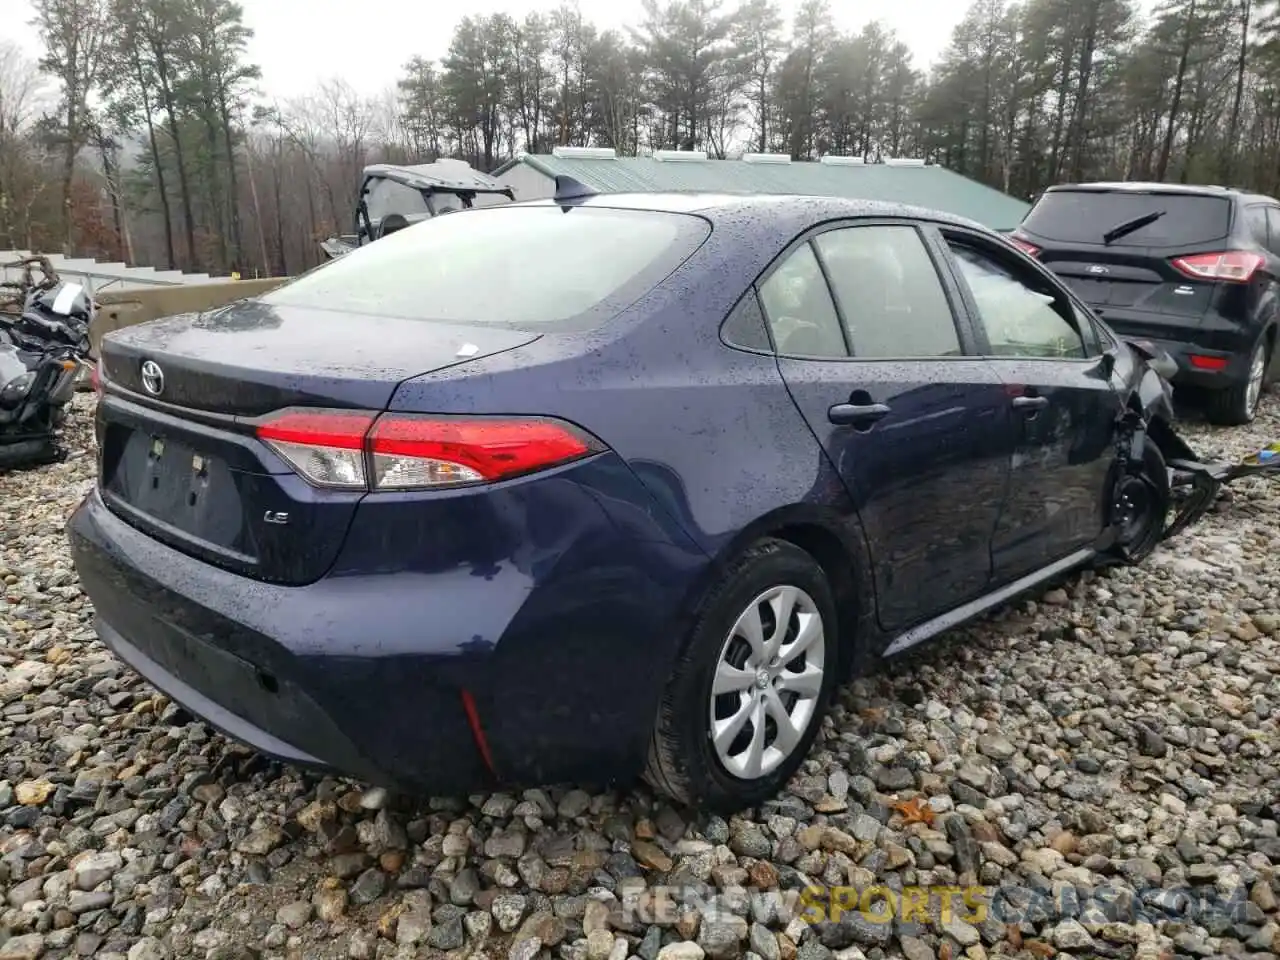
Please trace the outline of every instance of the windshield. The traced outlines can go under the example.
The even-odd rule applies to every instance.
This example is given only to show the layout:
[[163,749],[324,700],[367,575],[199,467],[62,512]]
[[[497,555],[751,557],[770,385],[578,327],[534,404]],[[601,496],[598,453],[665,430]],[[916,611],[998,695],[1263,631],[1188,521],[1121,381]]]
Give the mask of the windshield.
[[685,214],[603,208],[509,205],[432,218],[399,231],[272,290],[260,298],[264,303],[429,321],[531,327],[587,328],[616,315],[663,279],[693,253],[711,232],[705,219]]
[[1224,238],[1229,231],[1230,202],[1227,198],[1173,193],[1133,193],[1125,191],[1048,191],[1028,214],[1022,225],[1027,232],[1046,239],[1071,243],[1103,243],[1105,235],[1119,227],[1151,218],[1139,228],[1127,230],[1111,242],[1110,246],[1180,246],[1210,243]]

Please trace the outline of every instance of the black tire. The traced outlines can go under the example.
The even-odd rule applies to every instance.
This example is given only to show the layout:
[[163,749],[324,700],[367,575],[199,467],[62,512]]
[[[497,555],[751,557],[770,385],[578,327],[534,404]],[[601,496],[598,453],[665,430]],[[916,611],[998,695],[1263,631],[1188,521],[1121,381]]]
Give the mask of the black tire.
[[[757,805],[776,794],[786,784],[807,755],[820,729],[829,704],[839,667],[836,609],[829,584],[819,564],[808,553],[785,541],[770,539],[759,541],[736,560],[705,595],[695,615],[690,635],[669,679],[655,725],[644,779],[679,803],[730,812]],[[769,590],[786,587],[797,588],[811,599],[822,624],[821,652],[822,668],[821,686],[806,726],[793,751],[775,768],[761,776],[749,779],[732,775],[718,756],[711,739],[712,681],[740,616]]]
[[[1114,477],[1111,499],[1112,522],[1119,527],[1119,539],[1112,551],[1117,560],[1128,564],[1142,563],[1162,541],[1171,504],[1171,494],[1167,464],[1155,441],[1146,438],[1141,462],[1128,464],[1128,469]],[[1132,505],[1133,509],[1126,510],[1125,503]]]
[[1266,389],[1266,372],[1270,365],[1271,349],[1267,336],[1262,336],[1250,352],[1246,371],[1251,371],[1261,352],[1263,367],[1263,381],[1255,400],[1250,400],[1250,383],[1248,372],[1244,382],[1213,392],[1209,395],[1206,412],[1209,420],[1216,425],[1229,426],[1247,425],[1255,419],[1261,398]]

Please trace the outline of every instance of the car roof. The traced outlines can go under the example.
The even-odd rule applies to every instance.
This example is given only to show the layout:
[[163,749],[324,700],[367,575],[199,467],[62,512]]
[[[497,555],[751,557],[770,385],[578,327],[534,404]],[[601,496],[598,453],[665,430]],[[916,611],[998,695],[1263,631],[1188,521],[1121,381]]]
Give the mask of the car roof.
[[747,193],[646,192],[595,194],[584,198],[558,202],[554,199],[521,201],[503,208],[562,205],[699,214],[714,222],[720,218],[732,217],[738,219],[754,214],[770,220],[785,219],[787,228],[794,229],[796,221],[810,221],[813,226],[829,220],[851,218],[906,218],[974,229],[989,233],[990,229],[977,222],[937,210],[892,202],[815,196]]

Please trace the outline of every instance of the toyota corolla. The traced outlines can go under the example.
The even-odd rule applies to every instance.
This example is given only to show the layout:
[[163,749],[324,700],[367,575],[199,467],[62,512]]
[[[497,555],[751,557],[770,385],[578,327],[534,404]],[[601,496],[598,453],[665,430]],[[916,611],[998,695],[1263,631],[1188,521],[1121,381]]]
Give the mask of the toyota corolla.
[[677,799],[730,809],[760,802],[790,778],[818,733],[835,683],[1040,583],[1088,563],[1141,559],[1160,539],[1170,491],[1161,451],[1142,426],[1152,397],[1150,357],[1119,341],[1046,269],[985,228],[918,209],[815,198],[671,195],[595,196],[568,182],[558,198],[471,211],[418,224],[243,303],[121,330],[104,338],[98,381],[99,481],[68,525],[75,560],[103,642],[156,687],[219,729],[271,756],[419,793],[467,792],[490,784],[619,781],[640,774]]

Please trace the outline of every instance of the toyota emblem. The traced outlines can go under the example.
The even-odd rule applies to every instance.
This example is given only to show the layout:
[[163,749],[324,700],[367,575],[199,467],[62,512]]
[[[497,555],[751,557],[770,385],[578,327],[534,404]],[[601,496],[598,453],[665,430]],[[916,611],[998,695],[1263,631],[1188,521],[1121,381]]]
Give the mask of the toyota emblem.
[[153,396],[158,396],[162,393],[164,385],[164,375],[162,369],[154,361],[148,360],[141,365],[141,380],[144,391]]

